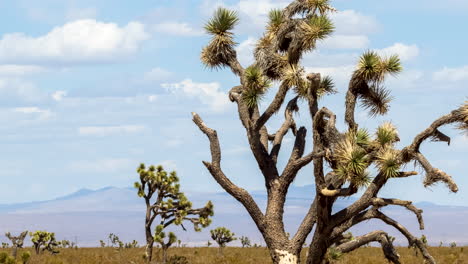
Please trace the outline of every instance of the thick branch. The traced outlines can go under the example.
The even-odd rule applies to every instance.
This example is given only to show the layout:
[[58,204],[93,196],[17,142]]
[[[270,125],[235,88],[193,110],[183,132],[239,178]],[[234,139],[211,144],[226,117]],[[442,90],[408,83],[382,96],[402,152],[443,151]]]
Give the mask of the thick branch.
[[295,99],[290,100],[290,101],[287,105],[285,112],[285,120],[280,129],[276,132],[273,140],[273,144],[272,149],[270,155],[274,162],[276,163],[283,139],[287,132],[288,132],[290,128],[295,136],[297,134],[295,120],[294,122],[293,114],[299,110],[297,104],[298,97],[293,98]]
[[264,221],[264,216],[258,206],[249,193],[245,190],[239,187],[230,181],[225,175],[221,169],[220,163],[221,161],[221,152],[219,142],[216,131],[212,129],[207,127],[197,113],[193,113],[193,121],[199,128],[208,138],[210,142],[210,147],[212,159],[211,163],[204,161],[204,164],[210,172],[213,177],[221,186],[224,190],[230,194],[237,200],[242,203],[249,213],[257,225],[260,230],[265,230]]
[[400,264],[399,255],[393,245],[389,236],[386,232],[382,231],[375,231],[359,237],[357,237],[353,240],[339,245],[336,249],[342,253],[346,253],[350,252],[371,242],[378,242],[381,244],[383,252],[387,260],[391,261],[391,262],[396,264]]
[[379,211],[377,211],[377,216],[375,217],[381,220],[387,224],[392,226],[395,228],[407,238],[410,246],[414,245],[418,247],[426,261],[430,264],[436,264],[436,262],[434,258],[430,255],[426,247],[423,242],[415,237],[402,225],[393,219],[387,216]]
[[418,162],[424,169],[426,171],[426,175],[423,183],[425,187],[430,186],[440,181],[444,182],[451,191],[455,193],[459,190],[457,185],[450,175],[449,175],[443,171],[437,168],[434,168],[425,157],[425,156],[420,153],[416,153],[415,152],[414,157]]
[[255,124],[255,129],[258,130],[265,125],[267,121],[271,118],[272,115],[278,111],[283,103],[287,93],[290,87],[288,86],[287,82],[283,82],[280,86],[278,91],[270,105],[267,108],[263,114],[258,119]]
[[424,230],[424,223],[422,215],[423,211],[423,210],[419,209],[413,205],[411,201],[407,201],[396,199],[375,198],[372,200],[372,204],[377,207],[383,207],[389,205],[395,205],[402,206],[411,211],[417,216],[418,222],[420,226],[420,230]]

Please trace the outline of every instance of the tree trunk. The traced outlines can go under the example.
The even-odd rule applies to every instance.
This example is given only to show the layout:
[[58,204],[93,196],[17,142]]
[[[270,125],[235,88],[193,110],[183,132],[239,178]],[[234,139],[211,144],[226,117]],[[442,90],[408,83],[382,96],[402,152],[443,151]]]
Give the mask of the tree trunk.
[[40,246],[38,245],[34,245],[35,251],[37,256],[38,255],[40,254]]
[[162,248],[163,257],[162,255],[162,264],[166,264],[167,262],[167,255],[168,247],[164,246]]
[[329,235],[325,234],[321,234],[316,232],[314,238],[310,246],[307,260],[306,264],[322,264],[324,260],[329,246],[329,242],[328,239]]
[[284,250],[274,249],[275,250],[271,250],[272,258],[274,264],[298,264],[299,262],[299,258],[298,254],[294,254],[288,251]]
[[18,247],[17,246],[13,246],[12,251],[12,255],[16,260],[17,252]]
[[146,257],[147,263],[151,263],[152,259],[153,251],[154,239],[151,233],[151,230],[149,226],[146,226],[146,233],[145,231],[146,237],[146,244],[147,242],[146,249]]

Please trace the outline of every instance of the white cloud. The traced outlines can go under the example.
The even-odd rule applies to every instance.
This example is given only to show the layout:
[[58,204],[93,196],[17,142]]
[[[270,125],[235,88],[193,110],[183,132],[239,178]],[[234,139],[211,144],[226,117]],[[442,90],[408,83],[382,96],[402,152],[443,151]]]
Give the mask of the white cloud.
[[386,56],[390,56],[395,54],[399,55],[400,59],[403,61],[408,61],[418,56],[419,54],[419,49],[417,45],[407,45],[400,43],[395,43],[395,44],[389,47],[383,49],[377,50],[376,51],[381,55]]
[[163,81],[168,79],[173,76],[173,73],[161,68],[157,67],[155,68],[154,68],[144,74],[144,80],[148,82],[152,82]]
[[71,21],[83,19],[92,19],[96,18],[97,14],[97,9],[95,8],[89,7],[91,8],[71,8],[67,11],[65,16],[68,21]]
[[144,131],[146,127],[141,125],[122,125],[120,126],[97,126],[79,127],[78,131],[80,135],[85,136],[105,136],[119,134],[125,134],[138,133]]
[[157,95],[149,95],[148,97],[148,101],[151,102],[155,102],[157,99],[158,98]]
[[203,35],[203,31],[198,29],[194,29],[193,27],[186,23],[170,22],[163,22],[153,26],[154,31],[170,35],[181,36],[198,36]]
[[360,35],[374,33],[378,31],[380,27],[379,23],[377,21],[374,17],[367,16],[353,10],[346,10],[342,11],[339,11],[330,15],[330,17],[334,22],[337,34],[352,35]]
[[244,41],[241,42],[236,49],[237,54],[239,60],[241,64],[246,66],[250,65],[254,62],[253,51],[254,51],[257,40],[256,38],[250,37]]
[[433,79],[439,81],[446,81],[455,82],[464,80],[468,80],[468,66],[462,66],[464,67],[454,68],[449,68],[445,67],[441,70],[434,73],[433,75]]
[[0,78],[0,97],[9,102],[21,101],[30,102],[37,102],[47,97],[45,93],[39,90],[33,83],[25,81],[21,79],[13,78]]
[[37,115],[37,119],[40,120],[46,120],[53,116],[53,114],[50,110],[46,109],[41,109],[37,107],[18,107],[13,109],[14,112],[30,115]]
[[268,15],[271,10],[277,8],[283,8],[290,2],[286,1],[281,1],[261,0],[253,1],[245,0],[241,0],[238,4],[237,9],[238,7],[239,11],[249,18],[254,24],[263,28],[266,24]]
[[120,27],[116,24],[112,23],[104,23],[89,19],[85,19],[68,23],[60,27],[56,27],[45,35],[37,37],[28,36],[23,33],[17,33],[5,34],[0,40],[0,61],[14,63],[73,63],[96,62],[104,62],[113,61],[127,57],[137,52],[142,42],[150,37],[145,30],[144,25],[138,22],[130,22],[125,27]]
[[40,73],[46,71],[46,69],[42,67],[38,66],[30,65],[17,65],[12,64],[8,65],[0,65],[0,76],[24,76],[24,75]]
[[369,45],[369,40],[367,36],[363,35],[332,35],[332,36],[326,39],[318,44],[318,49],[323,49],[321,48],[328,49],[363,49],[368,47]]
[[220,84],[215,82],[209,83],[198,83],[194,82],[190,79],[186,79],[181,82],[177,83],[170,83],[162,84],[162,87],[173,93],[181,93],[185,95],[185,96],[198,98],[203,104],[209,105],[212,110],[217,111],[222,111],[227,108],[230,103],[227,94],[223,93],[220,89]]
[[57,101],[62,101],[62,100],[67,94],[67,92],[65,91],[58,90],[60,91],[56,91],[51,95],[54,100]]
[[70,167],[74,170],[84,171],[97,172],[103,172],[107,173],[112,172],[120,172],[120,171],[136,167],[139,164],[135,161],[130,159],[119,158],[115,159],[109,159],[89,160],[77,161],[70,164]]

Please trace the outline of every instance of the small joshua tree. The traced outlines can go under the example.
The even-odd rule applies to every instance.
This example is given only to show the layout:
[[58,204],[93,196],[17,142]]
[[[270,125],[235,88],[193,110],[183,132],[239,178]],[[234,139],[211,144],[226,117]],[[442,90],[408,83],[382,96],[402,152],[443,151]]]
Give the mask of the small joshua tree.
[[209,241],[208,240],[206,244],[207,246],[208,247],[209,247],[213,244]]
[[112,233],[110,233],[108,237],[111,245],[113,246],[111,247],[115,247],[119,250],[120,250],[124,247],[124,243],[120,240],[118,236]]
[[28,233],[28,231],[23,231],[19,236],[15,236],[17,237],[11,235],[10,232],[5,233],[5,236],[11,241],[12,245],[12,255],[16,260],[17,252],[18,248],[22,248],[24,243],[24,240]]
[[59,245],[59,241],[58,243],[55,238],[55,233],[51,232],[43,231],[35,231],[34,233],[30,231],[31,240],[33,244],[33,246],[37,255],[41,253],[41,252],[48,251],[53,254],[57,254],[60,252],[56,249]]
[[134,240],[131,242],[125,243],[125,248],[138,248],[138,241]]
[[240,241],[242,245],[243,249],[245,247],[251,247],[251,243],[249,238],[245,236],[241,236],[243,237],[240,237]]
[[2,247],[3,249],[8,248],[9,248],[9,244],[4,242],[2,242]]
[[159,243],[161,247],[163,255],[162,259],[162,263],[165,264],[167,263],[167,252],[170,247],[177,241],[177,237],[176,236],[173,232],[169,232],[166,240],[165,242],[166,234],[164,231],[164,226],[162,225],[158,225],[155,230],[155,232],[154,236],[155,242]]
[[[434,121],[430,126],[415,137],[410,144],[400,149],[396,146],[400,138],[396,129],[391,123],[383,123],[373,135],[355,121],[355,113],[359,104],[371,115],[384,115],[388,112],[392,97],[384,85],[386,77],[400,73],[403,67],[398,56],[381,57],[377,52],[367,51],[360,58],[346,88],[344,119],[347,127],[340,131],[336,126],[338,119],[331,109],[319,105],[323,97],[336,93],[332,79],[317,72],[306,72],[306,68],[301,65],[303,55],[314,50],[318,43],[332,34],[335,28],[328,14],[338,11],[330,5],[330,0],[292,0],[285,8],[272,10],[264,33],[254,47],[252,65],[241,65],[237,58],[235,37],[233,30],[239,21],[238,13],[220,7],[205,25],[205,30],[213,38],[201,51],[201,62],[210,69],[228,68],[238,77],[227,95],[236,106],[241,125],[245,129],[247,141],[265,184],[267,199],[266,209],[262,210],[250,193],[232,182],[222,169],[222,153],[217,131],[209,127],[198,114],[193,113],[193,122],[209,139],[211,160],[202,162],[218,184],[245,207],[264,239],[269,250],[273,263],[299,264],[302,245],[312,232],[312,242],[308,250],[307,264],[322,264],[329,248],[334,245],[343,253],[352,251],[370,242],[379,242],[387,259],[396,264],[400,263],[399,256],[384,231],[372,232],[340,245],[335,244],[350,227],[371,219],[377,219],[396,229],[406,237],[410,246],[416,245],[428,264],[436,263],[424,244],[396,220],[384,213],[381,209],[390,206],[400,206],[414,213],[419,223],[420,230],[424,228],[422,212],[409,201],[379,196],[380,190],[389,182],[417,175],[416,171],[405,171],[406,165],[415,163],[423,169],[425,176],[423,183],[425,187],[444,182],[452,192],[457,192],[458,188],[452,177],[440,169],[434,167],[423,153],[421,146],[425,141],[441,141],[450,144],[450,137],[441,131],[442,126],[455,125],[462,130],[468,130],[468,102]],[[312,177],[316,193],[310,192],[314,199],[296,231],[289,237],[285,232],[284,211],[288,190],[300,171],[309,164],[313,166]],[[278,163],[283,141],[291,130],[294,144],[284,167]],[[333,211],[336,201],[351,196],[358,198],[351,205],[337,212]],[[311,122],[300,126],[296,123],[295,114],[304,107]],[[279,128],[272,130],[272,120],[280,121]],[[267,102],[261,101],[269,91],[273,98]],[[284,108],[284,115],[276,115]],[[306,146],[310,148],[310,152],[306,153]]]
[[100,242],[100,246],[103,248],[106,247],[106,243],[102,240],[98,241]]
[[219,227],[213,230],[210,230],[211,236],[212,239],[218,244],[219,248],[219,254],[223,254],[223,250],[227,243],[229,243],[237,239],[238,238],[234,238],[235,234],[233,233],[228,229],[224,227]]
[[186,197],[184,193],[180,191],[179,179],[175,171],[169,173],[164,170],[162,166],[151,166],[147,169],[143,163],[137,169],[140,181],[135,183],[135,187],[138,191],[138,196],[144,198],[146,206],[145,226],[146,244],[146,257],[148,264],[152,259],[152,251],[155,240],[152,230],[152,225],[156,218],[159,217],[159,226],[163,227],[161,231],[172,224],[181,225],[184,230],[183,222],[187,221],[193,224],[195,231],[199,231],[203,228],[208,226],[211,222],[210,216],[213,216],[213,206],[210,200],[203,208],[196,209],[192,209],[192,203]]
[[27,263],[29,260],[31,256],[31,253],[28,251],[24,251],[26,252],[22,252],[21,257],[22,262],[23,264],[27,264]]

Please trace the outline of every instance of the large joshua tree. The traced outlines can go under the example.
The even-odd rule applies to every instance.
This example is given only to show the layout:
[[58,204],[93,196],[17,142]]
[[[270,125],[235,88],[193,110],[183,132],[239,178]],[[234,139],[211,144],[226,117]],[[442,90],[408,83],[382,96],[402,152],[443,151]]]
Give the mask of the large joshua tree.
[[[344,235],[349,228],[368,219],[378,219],[395,228],[406,237],[410,245],[418,248],[428,263],[436,263],[424,244],[399,223],[382,212],[381,208],[392,205],[405,207],[416,215],[420,228],[424,228],[421,211],[407,201],[378,197],[379,191],[387,182],[417,175],[415,171],[403,171],[404,165],[414,162],[422,167],[425,173],[424,187],[443,181],[453,193],[458,190],[452,178],[441,170],[433,167],[420,150],[420,145],[427,140],[450,142],[450,138],[438,129],[444,125],[458,124],[460,129],[468,130],[468,102],[457,109],[433,122],[428,128],[416,136],[411,144],[399,150],[395,145],[399,138],[396,128],[390,123],[383,123],[373,135],[358,126],[355,120],[355,106],[359,103],[373,115],[383,115],[388,111],[391,97],[382,85],[386,76],[398,74],[402,69],[398,56],[382,57],[370,51],[362,55],[352,76],[346,93],[345,108],[346,131],[337,131],[335,114],[326,107],[319,107],[319,98],[335,92],[332,80],[317,73],[305,73],[300,61],[303,54],[314,49],[317,42],[332,34],[334,27],[327,14],[335,11],[326,0],[295,0],[283,9],[271,11],[265,33],[256,44],[253,64],[245,68],[237,60],[232,30],[239,20],[236,12],[220,8],[206,24],[205,29],[212,37],[211,42],[202,50],[201,59],[206,66],[213,69],[228,67],[239,77],[239,83],[229,91],[229,99],[237,105],[239,118],[245,129],[250,148],[264,178],[268,197],[266,210],[262,211],[249,193],[229,180],[221,168],[221,150],[217,132],[206,125],[198,114],[193,113],[193,121],[210,141],[211,161],[203,162],[213,177],[224,189],[245,207],[263,236],[274,263],[298,263],[300,250],[309,234],[314,230],[307,260],[309,264],[323,263],[327,252],[330,248],[346,253],[374,241],[381,243],[385,258],[394,263],[401,263],[387,232],[377,231],[349,240]],[[285,230],[283,219],[285,200],[288,189],[300,170],[312,162],[316,191],[315,198],[295,234],[289,237]],[[284,169],[279,171],[277,163],[283,139],[290,130],[295,138],[292,151]],[[310,141],[306,142],[307,127],[297,127],[293,114],[299,110],[300,102],[305,102],[312,121],[308,128],[311,132]],[[336,199],[355,195],[361,188],[363,194],[347,208],[334,213],[332,209]],[[266,124],[285,104],[284,121],[277,131],[268,131]],[[269,88],[273,81],[279,84],[272,100],[263,111],[259,106],[259,101]],[[368,168],[375,165],[378,169],[372,178]],[[306,144],[312,144],[311,153],[304,153]],[[285,102],[288,93],[294,93],[293,99]]]
[[[193,224],[195,231],[199,231],[211,223],[210,217],[213,216],[213,206],[210,200],[203,208],[193,209],[192,204],[180,190],[179,179],[175,171],[169,173],[164,170],[162,166],[151,166],[146,168],[145,164],[141,164],[137,170],[140,182],[135,182],[135,187],[138,191],[138,196],[142,197],[145,201],[146,207],[145,226],[146,243],[146,258],[148,263],[151,263],[154,242],[163,243],[164,235],[163,229],[171,225],[181,225],[184,230],[183,221],[190,222]],[[153,235],[152,227],[153,223],[158,217],[158,224],[156,228],[156,233]],[[164,252],[175,241],[171,241],[169,245],[165,244]],[[169,238],[173,240],[175,236],[173,233]]]

